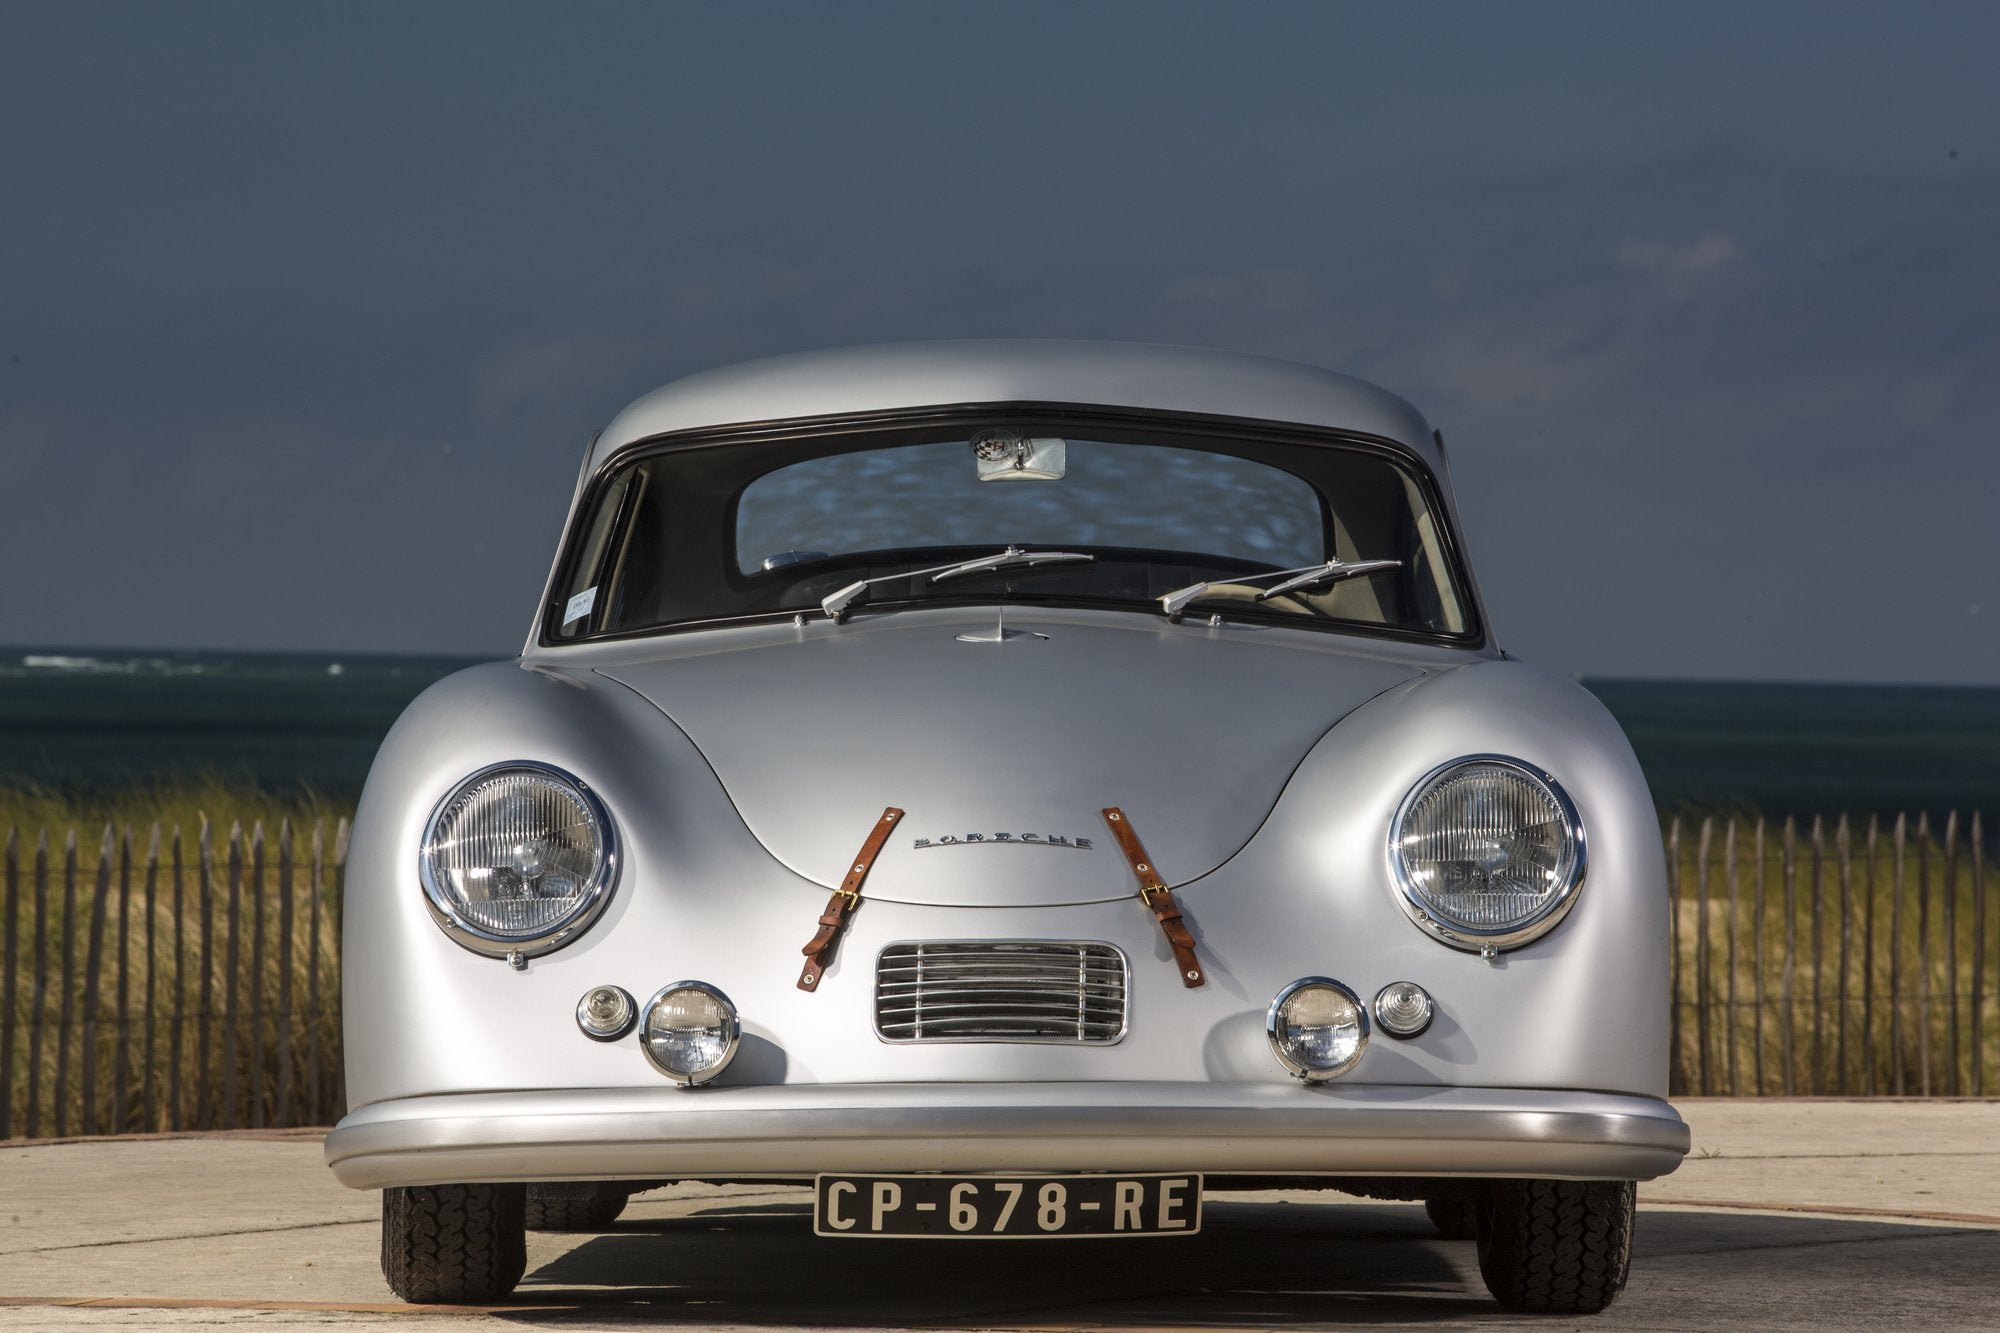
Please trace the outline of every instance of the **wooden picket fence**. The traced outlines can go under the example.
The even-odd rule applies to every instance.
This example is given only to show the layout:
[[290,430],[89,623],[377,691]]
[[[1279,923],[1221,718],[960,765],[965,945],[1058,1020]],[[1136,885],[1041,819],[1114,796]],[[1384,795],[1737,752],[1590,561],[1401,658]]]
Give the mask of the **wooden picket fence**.
[[346,859],[349,821],[316,821],[306,839],[283,821],[272,839],[260,821],[247,834],[235,823],[219,841],[205,817],[190,839],[154,824],[137,847],[133,828],[105,828],[91,858],[73,830],[53,846],[45,829],[30,848],[10,829],[4,851],[4,895],[0,907],[0,1139],[328,1124],[343,1110],[338,962],[340,890]]
[[[347,860],[348,820],[298,833],[290,823],[213,830],[106,828],[94,846],[40,832],[31,846],[11,830],[5,844],[0,937],[0,1139],[330,1124],[344,1110],[339,1007],[340,890]],[[1988,904],[1982,819],[1951,814],[1939,832],[1928,816],[1771,822],[1757,817],[1672,819],[1666,829],[1672,911],[1672,1091],[1677,1095],[1986,1095],[1989,1070],[2000,1076],[2000,998],[1988,994],[1989,959],[2000,963],[2000,908]]]
[[1987,901],[1983,821],[1952,813],[1939,833],[1928,817],[1770,823],[1760,818],[1674,819],[1667,828],[1672,910],[1672,1092],[1679,1095],[1983,1096],[2000,1055],[2000,1016],[1986,986],[2000,915]]

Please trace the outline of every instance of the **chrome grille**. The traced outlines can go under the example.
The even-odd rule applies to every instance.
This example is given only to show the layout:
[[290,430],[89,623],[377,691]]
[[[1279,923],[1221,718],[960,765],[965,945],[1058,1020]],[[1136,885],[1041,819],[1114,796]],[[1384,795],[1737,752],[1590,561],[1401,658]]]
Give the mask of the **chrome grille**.
[[1116,1043],[1125,1032],[1127,966],[1123,955],[1109,943],[994,940],[901,942],[887,946],[878,957],[876,992],[877,1034],[891,1042],[943,1042],[962,1041],[1097,1044]]

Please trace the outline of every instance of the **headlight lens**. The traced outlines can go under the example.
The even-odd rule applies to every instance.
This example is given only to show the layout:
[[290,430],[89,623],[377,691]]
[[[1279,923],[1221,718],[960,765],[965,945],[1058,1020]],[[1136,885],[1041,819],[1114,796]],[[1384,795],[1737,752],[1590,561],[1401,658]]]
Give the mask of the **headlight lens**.
[[1307,977],[1293,983],[1278,994],[1267,1014],[1267,1036],[1280,1063],[1297,1078],[1312,1082],[1331,1079],[1355,1066],[1367,1044],[1369,1032],[1367,1013],[1356,993],[1340,982],[1326,977]]
[[641,1034],[642,1049],[657,1068],[685,1086],[696,1086],[718,1076],[732,1060],[740,1040],[740,1021],[734,1005],[718,990],[701,982],[680,982],[662,989],[647,1004]]
[[615,860],[611,822],[602,802],[576,778],[549,766],[519,763],[488,768],[464,780],[440,803],[427,828],[420,859],[422,881],[431,910],[443,928],[465,947],[495,955],[545,953],[570,941],[601,911],[609,896]]
[[1585,869],[1584,833],[1572,803],[1553,778],[1521,762],[1498,756],[1476,756],[1447,765],[1426,777],[1407,796],[1392,825],[1390,855],[1406,911],[1428,932],[1457,947],[1478,950],[1507,948],[1526,943],[1553,927],[1573,904]]

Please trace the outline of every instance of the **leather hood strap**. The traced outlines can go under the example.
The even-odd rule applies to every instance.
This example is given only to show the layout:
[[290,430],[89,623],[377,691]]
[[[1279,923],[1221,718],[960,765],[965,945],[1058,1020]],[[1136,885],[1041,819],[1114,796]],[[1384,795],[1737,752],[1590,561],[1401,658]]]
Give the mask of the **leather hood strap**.
[[1205,984],[1204,971],[1195,953],[1195,941],[1171,892],[1154,868],[1149,856],[1122,810],[1110,806],[1101,812],[1139,882],[1139,898],[1155,915],[1173,953],[1185,988],[1196,988]]
[[892,831],[905,812],[889,806],[877,822],[819,920],[819,930],[802,950],[807,960],[797,983],[799,989],[810,992],[816,990],[827,964],[831,962],[844,926],[860,900],[862,886]]

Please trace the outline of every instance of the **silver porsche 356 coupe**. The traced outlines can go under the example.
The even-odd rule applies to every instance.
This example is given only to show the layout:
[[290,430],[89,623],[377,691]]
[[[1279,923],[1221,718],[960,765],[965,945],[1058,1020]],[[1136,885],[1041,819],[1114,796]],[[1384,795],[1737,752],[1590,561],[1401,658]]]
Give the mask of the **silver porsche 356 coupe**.
[[813,1185],[813,1229],[830,1244],[881,1236],[981,1239],[1190,1236],[1211,1192],[1285,1184],[1425,1202],[1445,1234],[1474,1238],[1490,1292],[1521,1310],[1591,1312],[1624,1285],[1637,1181],[1674,1170],[1689,1134],[1667,1102],[1667,900],[1655,810],[1625,737],[1584,690],[1501,651],[1466,563],[1441,437],[1400,398],[1334,372],[1244,356],[1126,345],[949,342],[793,356],[695,375],[638,399],[589,446],[558,555],[520,659],[459,672],[422,694],[387,736],[362,798],[348,867],[344,993],[350,1112],[326,1140],[326,1159],[345,1185],[383,1191],[383,1268],[394,1291],[414,1302],[493,1301],[523,1276],[525,1229],[603,1227],[634,1191],[669,1180],[778,1180]]

